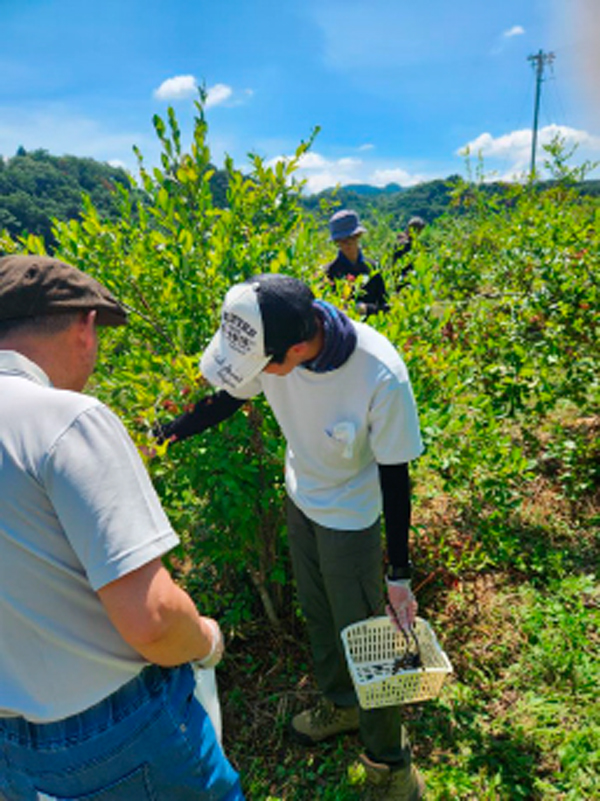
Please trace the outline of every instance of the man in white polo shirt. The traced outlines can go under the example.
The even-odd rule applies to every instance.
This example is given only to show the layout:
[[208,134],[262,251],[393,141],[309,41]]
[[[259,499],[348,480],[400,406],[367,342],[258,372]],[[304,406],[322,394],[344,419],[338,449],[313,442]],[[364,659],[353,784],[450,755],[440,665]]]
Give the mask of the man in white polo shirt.
[[411,763],[410,751],[397,706],[368,711],[359,710],[343,652],[340,631],[347,625],[381,612],[383,605],[382,557],[380,515],[385,516],[388,560],[387,590],[389,614],[405,629],[414,622],[417,605],[410,587],[411,567],[409,559],[410,494],[408,464],[423,451],[417,413],[407,369],[397,351],[385,337],[366,324],[353,322],[331,304],[315,299],[309,287],[293,277],[276,274],[257,276],[230,289],[223,304],[220,328],[201,359],[201,371],[218,392],[199,401],[191,412],[162,427],[161,439],[180,440],[200,432],[233,414],[247,399],[262,392],[270,404],[287,441],[286,472],[288,535],[300,603],[307,621],[317,681],[323,697],[316,708],[297,714],[292,721],[293,734],[304,742],[314,743],[338,733],[359,728],[365,751],[361,756],[368,778],[381,786],[380,798],[408,801],[422,797],[423,782]]
[[126,311],[106,289],[84,273],[56,259],[33,256],[10,256],[0,259],[0,643],[0,800],[27,801],[44,798],[91,798],[99,800],[242,799],[238,777],[221,750],[206,712],[194,698],[193,660],[214,667],[223,652],[222,637],[216,620],[199,615],[190,597],[173,582],[160,558],[178,543],[134,445],[119,420],[102,403],[81,393],[97,359],[97,326],[126,324]]

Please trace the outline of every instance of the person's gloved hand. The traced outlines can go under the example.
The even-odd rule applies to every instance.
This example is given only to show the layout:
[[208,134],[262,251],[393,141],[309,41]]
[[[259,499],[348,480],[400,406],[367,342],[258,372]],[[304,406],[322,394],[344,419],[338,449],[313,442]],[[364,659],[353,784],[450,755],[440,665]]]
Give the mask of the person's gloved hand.
[[167,441],[173,442],[177,440],[177,435],[170,433],[170,423],[163,423],[158,419],[151,428],[151,434],[157,442],[160,445]]
[[414,623],[418,607],[417,602],[412,592],[410,579],[402,579],[394,580],[386,579],[388,593],[389,603],[386,607],[386,611],[392,623],[398,630],[403,629],[407,632]]
[[217,621],[211,618],[203,618],[204,623],[211,629],[212,642],[208,654],[201,659],[196,660],[196,664],[203,668],[214,668],[221,661],[225,647],[222,633]]
[[166,426],[161,425],[161,423],[157,421],[151,428],[147,443],[138,446],[141,453],[149,460],[154,459],[160,451],[159,450],[167,441],[170,443],[177,440],[176,435],[169,435],[166,430]]

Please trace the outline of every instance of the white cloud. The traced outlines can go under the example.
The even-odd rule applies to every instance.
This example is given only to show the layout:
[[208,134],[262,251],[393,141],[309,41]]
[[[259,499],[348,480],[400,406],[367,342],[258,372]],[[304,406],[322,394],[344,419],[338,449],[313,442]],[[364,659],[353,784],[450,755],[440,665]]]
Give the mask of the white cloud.
[[344,180],[337,172],[325,170],[317,174],[302,176],[306,179],[305,190],[308,194],[315,194],[327,189],[332,188],[340,184],[354,183],[347,176]]
[[[484,133],[465,145],[456,152],[458,156],[467,148],[473,153],[481,152],[483,156],[487,155],[500,156],[518,154],[524,149],[531,148],[532,134],[531,129],[521,129],[494,138],[489,132]],[[555,124],[551,124],[538,130],[538,141],[540,145],[548,144],[557,136],[565,140],[566,145],[574,144],[600,149],[600,138],[585,131]]]
[[525,29],[520,25],[515,25],[504,31],[497,39],[496,43],[491,50],[492,55],[497,56],[504,52],[508,46],[507,41],[515,37],[525,35]]
[[351,157],[343,157],[336,162],[340,169],[345,170],[352,170],[361,166],[363,162],[359,159]]
[[195,96],[198,91],[197,81],[193,75],[180,75],[166,80],[154,91],[154,97],[160,100],[177,100],[186,99]]
[[[357,167],[362,163],[358,160],[351,158],[343,158],[336,160],[330,160],[315,152],[309,151],[301,156],[298,161],[298,168],[294,177],[305,181],[305,185],[307,193],[317,193],[327,188],[356,182]],[[292,156],[281,156],[270,160],[267,164],[272,166],[279,161],[290,161]]]
[[306,170],[317,170],[326,168],[328,162],[324,157],[314,152],[309,151],[301,156],[299,160],[299,165]]
[[308,152],[299,160],[299,169],[297,174],[306,181],[306,191],[310,193],[316,193],[339,184],[344,185],[352,183],[362,182],[362,170],[363,162],[359,159],[347,157],[331,160],[315,152]]
[[483,156],[506,156],[507,154],[514,155],[519,152],[524,148],[531,147],[531,138],[532,134],[531,129],[524,129],[497,137],[487,132],[481,134],[476,138],[467,143],[456,151],[456,155],[463,155],[467,150],[472,154],[480,154]]
[[366,143],[360,146],[359,146],[358,150],[361,152],[373,150],[376,147],[372,144],[370,143]]
[[[351,156],[346,156],[335,159],[329,159],[322,155],[313,151],[309,151],[300,157],[295,177],[305,180],[306,193],[316,193],[338,185],[359,184],[367,184],[382,187],[390,183],[397,183],[404,186],[414,185],[423,181],[431,180],[432,176],[413,174],[403,168],[370,162]],[[281,156],[266,162],[270,167],[279,161],[289,161],[291,156]]]
[[[161,100],[181,100],[196,97],[198,93],[198,83],[194,75],[181,75],[166,80],[154,91],[154,98]],[[253,90],[248,88],[237,93],[237,98],[231,86],[222,83],[218,83],[206,89],[206,99],[204,105],[206,109],[227,103],[228,106],[242,104],[251,98],[254,94]]]
[[[483,133],[456,151],[456,155],[464,156],[467,150],[473,156],[481,155],[485,161],[491,162],[492,167],[500,160],[505,168],[510,161],[510,166],[505,169],[505,177],[514,179],[528,171],[530,162],[532,142],[532,129],[522,129],[495,137],[488,132]],[[600,150],[600,137],[571,127],[552,124],[538,130],[538,145],[536,163],[539,167],[543,162],[545,156],[543,146],[549,144],[556,136],[563,140],[567,149],[577,146],[576,158],[585,157],[587,152],[597,154]]]
[[[220,83],[213,86],[208,89],[205,104],[206,108],[214,107],[223,103],[230,99],[233,95],[233,91],[231,87]],[[245,93],[249,93],[247,89]]]
[[511,38],[515,36],[524,35],[526,30],[520,25],[516,25],[511,28],[505,31],[502,35],[506,38]]

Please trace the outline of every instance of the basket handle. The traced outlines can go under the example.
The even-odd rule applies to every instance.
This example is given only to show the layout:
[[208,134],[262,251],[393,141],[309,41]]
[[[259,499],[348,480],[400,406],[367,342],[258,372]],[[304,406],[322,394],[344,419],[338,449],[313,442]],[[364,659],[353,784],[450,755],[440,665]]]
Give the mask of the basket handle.
[[[393,673],[397,672],[401,669],[406,667],[407,655],[410,659],[408,667],[417,668],[422,667],[422,660],[419,641],[414,630],[414,626],[410,626],[407,633],[404,627],[401,626],[395,609],[390,604],[390,608],[399,630],[403,635],[405,643],[405,650],[402,656],[396,657],[393,668]],[[412,637],[416,650],[414,654],[411,653],[411,642],[410,637]]]

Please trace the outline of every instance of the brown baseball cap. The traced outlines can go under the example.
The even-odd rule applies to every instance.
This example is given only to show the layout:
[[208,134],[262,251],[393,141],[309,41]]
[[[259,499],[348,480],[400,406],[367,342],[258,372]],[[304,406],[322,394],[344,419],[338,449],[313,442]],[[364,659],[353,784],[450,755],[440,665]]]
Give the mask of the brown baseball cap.
[[101,284],[78,269],[57,259],[44,256],[26,255],[10,255],[0,259],[0,321],[21,319],[81,310],[97,310],[97,325],[112,326],[124,325],[127,321],[127,312],[110,292]]

